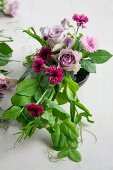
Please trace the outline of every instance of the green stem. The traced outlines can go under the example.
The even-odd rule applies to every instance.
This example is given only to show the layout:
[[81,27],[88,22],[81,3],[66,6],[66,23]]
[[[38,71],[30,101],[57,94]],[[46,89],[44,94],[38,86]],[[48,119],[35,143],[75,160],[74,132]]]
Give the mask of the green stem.
[[14,40],[0,40],[0,43],[11,42]]
[[41,98],[38,100],[36,104],[40,103],[40,102],[44,97],[46,94],[48,90],[48,88],[43,94]]
[[12,62],[12,61],[16,62],[20,62],[22,61],[14,60],[10,60],[6,58],[0,57],[0,59],[3,59],[1,60]]
[[79,27],[78,25],[75,35],[77,38],[78,29],[79,31]]
[[74,122],[75,118],[75,113],[76,109],[75,111],[75,106],[74,102],[70,102],[70,111],[71,121]]

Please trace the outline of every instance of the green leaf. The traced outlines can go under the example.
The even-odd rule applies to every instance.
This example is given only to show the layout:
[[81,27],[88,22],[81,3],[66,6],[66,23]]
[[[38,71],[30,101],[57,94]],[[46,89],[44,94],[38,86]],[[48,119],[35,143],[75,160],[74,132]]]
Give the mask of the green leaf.
[[82,159],[80,154],[77,150],[73,149],[69,149],[69,152],[68,157],[72,160],[76,162],[80,162]]
[[65,136],[71,140],[73,140],[77,139],[78,135],[78,130],[74,124],[70,121],[66,120],[68,121],[66,122],[61,123],[61,127],[60,127],[62,132],[66,135]]
[[82,118],[83,117],[79,114],[76,114],[75,123],[76,124],[80,123]]
[[69,150],[70,149],[66,148],[62,150],[57,154],[58,158],[63,158],[67,156],[68,156]]
[[42,94],[40,87],[38,87],[35,94],[35,100],[37,101],[41,98]]
[[63,92],[58,92],[57,97],[56,95],[56,99],[59,105],[62,105],[68,102],[69,102],[69,101],[65,93]]
[[55,102],[48,99],[45,99],[45,102],[49,109],[53,109],[52,110],[54,114],[54,116],[59,117],[62,121],[64,119],[68,119],[69,117],[69,115],[56,103]]
[[6,54],[10,54],[14,51],[9,47],[10,46],[5,43],[0,43],[0,53],[4,54],[8,55]]
[[107,62],[113,55],[108,52],[105,50],[99,50],[95,52],[90,54],[89,56],[91,59],[93,63],[100,64]]
[[68,138],[67,142],[70,148],[75,148],[75,150],[78,146],[78,141],[76,140],[69,140]]
[[74,123],[69,120],[64,120],[63,122],[67,127],[71,129],[74,134],[76,134],[76,136],[80,136],[79,135],[78,129]]
[[64,133],[61,132],[60,135],[59,141],[58,150],[61,150],[67,147],[68,146],[67,142],[67,138],[64,134]]
[[53,143],[54,148],[58,148],[59,144],[60,133],[60,129],[58,124],[57,123],[54,129],[55,129],[55,132],[51,133],[51,136]]
[[75,105],[82,110],[88,115],[86,116],[92,116],[90,112],[82,103],[75,101]]
[[46,120],[47,120],[47,121],[52,127],[55,123],[55,118],[52,114],[52,111],[50,110],[46,110],[41,117],[42,118]]
[[76,82],[75,83],[69,75],[67,76],[65,76],[64,80],[66,85],[70,86],[68,87],[74,92],[72,93],[76,93],[79,88],[79,86]]
[[26,70],[19,79],[18,82],[18,84],[24,80],[29,74],[33,72],[34,71],[30,68]]
[[10,46],[5,43],[0,43],[0,66],[2,66],[6,65],[9,61],[9,60],[12,55],[12,51],[14,51],[9,47]]
[[17,106],[14,106],[12,107],[8,110],[4,112],[5,117],[9,120],[14,120],[19,116],[21,112],[21,108]]
[[[71,101],[75,101],[74,96],[72,91],[67,84],[66,88],[66,92],[67,98]],[[75,95],[75,92],[74,93]]]
[[90,61],[92,60],[86,59],[88,60],[83,60],[81,61],[81,65],[83,68],[85,70],[90,73],[96,73],[96,65],[95,64]]
[[11,99],[12,104],[16,106],[23,106],[29,103],[31,103],[31,101],[30,97],[18,95],[19,94],[15,94]]
[[37,40],[42,46],[46,46],[46,44],[47,44],[45,40],[38,35],[37,36],[36,32],[33,27],[29,27],[28,30],[24,30],[23,32],[27,33],[27,34]]
[[28,96],[32,96],[35,95],[37,89],[38,83],[35,79],[34,79],[28,78],[30,79],[26,79],[22,81],[22,82],[18,84],[16,91],[17,94]]

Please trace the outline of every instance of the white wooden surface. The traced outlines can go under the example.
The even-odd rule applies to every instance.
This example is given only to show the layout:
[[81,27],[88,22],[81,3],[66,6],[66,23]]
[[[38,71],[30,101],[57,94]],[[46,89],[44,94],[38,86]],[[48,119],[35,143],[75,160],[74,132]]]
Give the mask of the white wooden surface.
[[[95,124],[84,127],[96,134],[98,140],[96,144],[94,138],[89,132],[83,131],[83,135],[84,143],[79,149],[81,153],[83,158],[82,162],[78,164],[71,161],[67,159],[65,159],[56,163],[51,163],[48,159],[48,145],[51,145],[50,135],[44,130],[38,131],[32,138],[21,143],[22,144],[17,145],[15,149],[9,149],[14,146],[16,138],[13,134],[18,131],[19,128],[17,124],[13,124],[9,127],[8,131],[4,135],[4,131],[0,128],[0,170],[57,170],[99,170],[113,170],[113,58],[109,62],[103,65],[97,65],[97,74],[90,75],[89,79],[85,85],[80,89],[79,94],[81,101],[85,103],[93,113],[93,119],[95,120]],[[58,23],[65,17],[71,18],[74,12],[82,13],[86,14],[89,18],[89,22],[85,31],[84,29],[85,34],[94,35],[99,39],[100,43],[100,48],[103,48],[113,53],[113,0],[83,0],[31,0],[20,0],[21,4],[19,13],[17,17],[13,19],[8,18],[0,15],[0,28],[5,29],[8,34],[13,36],[14,42],[10,44],[14,48],[13,59],[24,60],[24,56],[34,51],[38,45],[36,41],[29,38],[23,33],[22,34],[22,29],[24,29],[31,25],[39,28],[40,26],[51,25]],[[9,75],[14,78],[19,77],[23,71],[22,63],[12,63],[7,66],[8,69],[14,71]],[[1,104],[3,108],[7,108],[10,104],[9,100],[13,92],[10,91]],[[67,104],[64,108],[68,109]]]

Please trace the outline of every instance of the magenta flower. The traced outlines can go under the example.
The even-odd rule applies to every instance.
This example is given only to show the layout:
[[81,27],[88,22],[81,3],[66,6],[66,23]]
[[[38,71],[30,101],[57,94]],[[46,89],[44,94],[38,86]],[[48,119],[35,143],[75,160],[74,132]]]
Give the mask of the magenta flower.
[[45,66],[44,61],[42,58],[38,57],[34,59],[33,66],[33,70],[36,72],[34,73],[38,73],[44,70]]
[[89,20],[88,17],[83,14],[82,15],[76,14],[74,14],[72,18],[73,20],[77,22],[77,26],[80,27],[81,25],[82,28],[86,28],[85,25],[88,21]]
[[39,52],[38,52],[36,56],[42,58],[46,64],[50,59],[51,57],[52,52],[51,54],[51,49],[47,47],[42,47]]
[[97,50],[98,50],[98,42],[96,38],[88,36],[84,37],[80,40],[82,47],[83,45],[84,50],[85,50],[89,52],[93,52]]
[[63,41],[65,45],[69,48],[71,47],[74,42],[74,39],[68,36],[63,40],[65,41]]
[[12,16],[10,17],[15,17],[17,13],[19,7],[19,3],[18,0],[4,0],[3,8],[3,12],[7,15]]
[[34,103],[29,103],[31,104],[27,104],[26,106],[27,112],[31,115],[29,116],[36,117],[41,116],[42,115],[44,111],[44,107],[41,105]]
[[46,74],[49,78],[51,84],[58,84],[63,81],[63,69],[59,67],[54,66],[52,65],[51,67],[46,70]]

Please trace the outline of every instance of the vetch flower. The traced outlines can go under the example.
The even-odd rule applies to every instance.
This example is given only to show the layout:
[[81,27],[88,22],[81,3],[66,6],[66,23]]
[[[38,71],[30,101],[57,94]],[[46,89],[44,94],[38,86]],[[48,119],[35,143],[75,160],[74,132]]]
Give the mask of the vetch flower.
[[97,50],[98,50],[98,42],[96,38],[91,36],[92,37],[89,36],[85,36],[87,37],[83,37],[80,41],[82,46],[83,46],[84,50],[88,51],[89,52],[93,52]]
[[74,14],[72,18],[73,20],[77,22],[77,26],[80,27],[81,25],[82,28],[86,28],[84,24],[86,24],[88,21],[89,20],[88,17],[83,14],[79,15],[80,14]]
[[68,36],[63,40],[65,41],[63,41],[65,45],[69,48],[71,47],[74,42],[74,39]]
[[49,78],[51,84],[58,84],[63,81],[63,69],[59,67],[54,66],[52,65],[51,67],[46,70],[46,74]]
[[19,3],[18,0],[4,0],[3,8],[3,12],[7,15],[12,16],[10,17],[15,17],[17,13],[19,7]]
[[34,103],[29,103],[31,104],[27,104],[26,106],[27,112],[31,115],[29,116],[36,117],[41,116],[42,115],[44,111],[44,107],[41,105]]
[[37,56],[34,60],[33,65],[33,71],[34,69],[35,73],[38,73],[44,70],[45,66],[44,61],[42,58],[38,57]]
[[52,53],[51,54],[51,49],[47,47],[42,47],[39,52],[38,52],[36,56],[39,57],[43,59],[45,63],[47,63],[51,57]]
[[67,71],[72,71],[76,74],[80,69],[80,66],[79,61],[80,61],[82,57],[82,53],[77,51],[73,51],[72,49],[62,49],[59,55],[58,60],[59,66],[66,70]]
[[56,25],[50,28],[48,27],[41,28],[40,30],[44,39],[47,40],[48,44],[52,47],[53,47],[57,44],[59,44],[63,43],[63,40],[65,36],[65,30],[62,25]]

